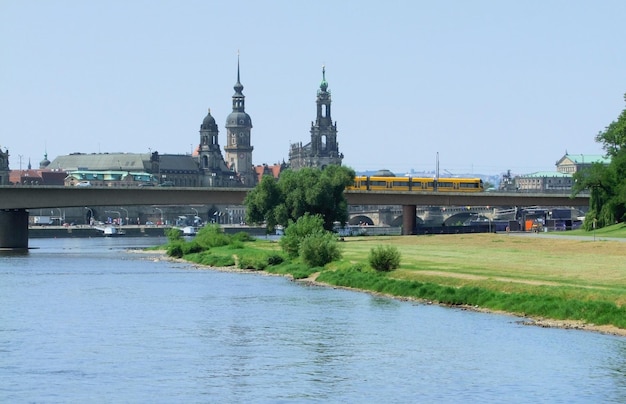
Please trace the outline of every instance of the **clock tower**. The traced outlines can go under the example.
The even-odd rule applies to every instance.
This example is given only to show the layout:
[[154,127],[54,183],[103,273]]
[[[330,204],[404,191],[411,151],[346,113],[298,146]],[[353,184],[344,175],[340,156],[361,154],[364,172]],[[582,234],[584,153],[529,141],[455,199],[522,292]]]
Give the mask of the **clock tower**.
[[226,162],[229,168],[234,174],[234,180],[240,183],[232,185],[240,185],[252,187],[256,185],[257,179],[252,160],[252,155],[253,147],[251,144],[251,133],[252,125],[250,116],[245,111],[245,97],[242,92],[243,86],[240,81],[240,75],[239,60],[238,58],[237,69],[237,81],[234,87],[235,93],[232,98],[232,112],[228,115],[225,127],[227,130],[227,142],[224,148],[226,157]]

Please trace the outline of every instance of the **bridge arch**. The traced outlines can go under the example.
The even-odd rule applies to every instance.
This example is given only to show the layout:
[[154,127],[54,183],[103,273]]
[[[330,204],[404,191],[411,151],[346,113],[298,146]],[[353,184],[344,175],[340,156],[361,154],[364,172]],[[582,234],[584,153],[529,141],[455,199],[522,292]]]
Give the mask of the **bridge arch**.
[[[399,215],[393,219],[390,224],[391,227],[401,227],[403,224],[403,215]],[[416,225],[419,226],[424,224],[424,220],[418,216],[416,216]]]
[[449,226],[462,225],[469,221],[474,220],[488,220],[487,217],[478,212],[466,211],[464,212],[460,212],[453,215],[444,220],[444,225]]
[[349,219],[348,224],[351,225],[366,225],[373,226],[374,224],[373,220],[367,216],[365,215],[358,215]]

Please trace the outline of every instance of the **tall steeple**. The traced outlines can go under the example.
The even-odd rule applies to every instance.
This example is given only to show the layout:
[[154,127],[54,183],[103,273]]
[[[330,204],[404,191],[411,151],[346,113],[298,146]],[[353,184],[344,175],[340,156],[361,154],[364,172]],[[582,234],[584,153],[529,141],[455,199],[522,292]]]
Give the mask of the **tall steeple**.
[[293,170],[305,167],[316,167],[322,169],[328,165],[341,165],[343,156],[338,150],[337,133],[337,128],[336,123],[333,123],[331,115],[331,94],[328,88],[328,83],[325,76],[325,66],[322,66],[322,80],[317,91],[316,106],[316,117],[315,121],[311,123],[311,142],[303,146],[302,143],[292,144],[289,152],[290,166]]
[[322,168],[329,164],[341,165],[342,156],[338,150],[336,123],[333,123],[331,115],[331,94],[328,88],[328,83],[325,76],[325,66],[322,66],[322,80],[318,91],[316,100],[317,110],[316,119],[311,128],[311,154],[316,161],[315,166]]
[[240,69],[239,56],[238,54],[237,67],[237,81],[234,87],[235,93],[232,98],[233,106],[233,111],[245,112],[245,97],[242,92],[244,88],[240,81]]
[[245,111],[245,97],[242,92],[243,88],[240,78],[240,62],[238,53],[237,68],[237,81],[234,87],[235,93],[232,98],[232,112],[228,115],[226,124],[227,134],[227,143],[224,149],[226,153],[226,162],[229,166],[230,170],[237,174],[236,179],[240,185],[249,186],[254,186],[257,180],[252,161],[252,154],[253,148],[251,144],[251,133],[252,125],[250,116]]

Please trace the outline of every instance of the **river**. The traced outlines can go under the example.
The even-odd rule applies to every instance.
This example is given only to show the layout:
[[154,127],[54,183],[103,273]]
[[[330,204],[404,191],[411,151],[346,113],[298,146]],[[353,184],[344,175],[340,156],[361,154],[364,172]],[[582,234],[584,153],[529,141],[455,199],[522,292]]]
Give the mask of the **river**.
[[406,403],[419,402],[626,403],[626,338],[581,331],[522,326],[517,317],[473,312],[378,297],[358,292],[300,284],[281,277],[197,269],[193,265],[162,260],[157,254],[133,253],[129,249],[159,244],[166,239],[121,237],[81,239],[39,239],[30,241],[32,250],[24,255],[0,255],[0,403],[77,403],[82,402],[173,403],[241,402],[246,403],[339,402]]

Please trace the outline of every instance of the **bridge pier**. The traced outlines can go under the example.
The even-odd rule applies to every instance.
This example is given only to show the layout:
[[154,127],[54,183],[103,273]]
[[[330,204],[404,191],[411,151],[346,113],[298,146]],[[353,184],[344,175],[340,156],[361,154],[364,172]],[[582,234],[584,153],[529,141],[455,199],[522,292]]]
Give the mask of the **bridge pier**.
[[411,235],[416,234],[416,205],[402,205],[403,212],[403,216],[402,235]]
[[28,249],[28,211],[25,209],[0,209],[0,249]]

